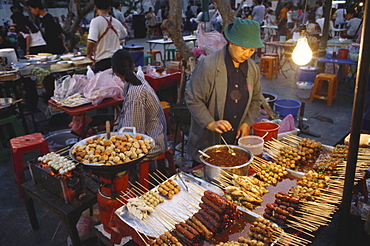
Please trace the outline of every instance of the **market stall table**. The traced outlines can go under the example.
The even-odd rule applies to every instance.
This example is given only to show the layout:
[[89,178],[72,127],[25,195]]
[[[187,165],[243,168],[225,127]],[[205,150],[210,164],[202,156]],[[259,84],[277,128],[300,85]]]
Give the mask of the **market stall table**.
[[[157,39],[153,40],[147,40],[147,43],[149,43],[149,48],[151,53],[153,49],[157,44],[159,44],[163,45],[163,49],[164,53],[166,50],[166,46],[173,44],[173,41],[170,39],[166,40],[162,39]],[[191,36],[191,35],[189,36],[183,36],[183,40],[186,42],[193,42],[195,48],[195,42],[197,39],[197,37],[195,36]],[[162,60],[163,64],[165,64],[164,60]],[[164,55],[163,58],[161,59],[164,59]]]
[[[116,100],[112,98],[107,98],[102,101],[102,102],[95,106],[90,103],[76,107],[68,107],[59,105],[58,103],[53,100],[52,99],[48,100],[48,104],[70,115],[83,115],[83,116],[88,112],[99,109],[108,107],[113,106],[117,107],[118,105],[122,104],[123,100]],[[83,132],[80,137],[84,139],[86,132]],[[85,117],[83,117],[83,123],[84,125],[84,121]]]
[[[353,87],[354,86],[350,84],[351,80],[355,82],[356,78],[357,70],[357,66],[358,62],[357,61],[353,61],[349,59],[343,59],[333,58],[327,55],[318,59],[317,62],[332,63],[333,65],[333,73],[338,75],[339,78],[343,79],[345,84],[349,87]],[[353,95],[353,89],[345,89],[345,91],[339,91],[339,93],[347,94],[349,95]],[[347,75],[343,75],[344,71],[344,68],[347,64],[349,67],[349,71],[351,76],[349,78]],[[335,64],[339,64],[340,67],[336,74]]]
[[22,184],[23,191],[25,204],[32,228],[35,230],[39,229],[39,225],[35,209],[33,200],[35,200],[42,205],[52,212],[59,216],[67,228],[71,238],[73,245],[81,245],[81,241],[77,230],[76,225],[81,215],[86,209],[90,208],[97,202],[97,198],[96,194],[98,186],[97,182],[89,178],[85,175],[86,192],[86,196],[81,199],[81,200],[74,204],[66,204],[63,198],[52,193],[46,190],[40,186],[36,184],[31,180]]
[[[292,43],[286,43],[288,42],[282,43],[279,41],[273,41],[271,42],[265,42],[264,41],[265,45],[270,45],[274,47],[275,53],[279,54],[278,55],[279,63],[279,69],[285,78],[287,78],[288,77],[284,74],[289,70],[291,70],[295,71],[295,69],[293,66],[292,62],[291,53],[296,45],[296,42]],[[283,66],[287,63],[288,63],[289,67],[287,70],[283,70]]]

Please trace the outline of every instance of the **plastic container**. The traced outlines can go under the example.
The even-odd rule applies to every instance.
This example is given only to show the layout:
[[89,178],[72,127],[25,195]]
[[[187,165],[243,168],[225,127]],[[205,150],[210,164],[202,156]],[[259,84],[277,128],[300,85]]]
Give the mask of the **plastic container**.
[[313,82],[299,81],[297,82],[296,83],[298,88],[297,91],[297,95],[299,98],[306,99],[310,98],[311,92],[314,85],[314,83]]
[[124,49],[130,52],[133,59],[133,61],[136,67],[140,66],[144,66],[144,46],[140,45],[130,44],[132,45],[127,45],[123,46],[123,50]]
[[273,109],[274,103],[278,98],[278,95],[272,93],[266,92],[262,92],[262,94],[266,99],[266,100],[269,104],[271,108],[272,109]]
[[339,49],[338,52],[338,59],[348,59],[349,49]]
[[290,114],[292,114],[292,116],[297,116],[299,110],[301,106],[301,103],[298,101],[290,99],[279,99],[274,102],[275,111],[280,115],[278,116],[284,117]]
[[304,67],[300,67],[300,69],[298,81],[301,81],[314,82],[317,74],[319,74],[319,69],[317,67],[309,66],[302,66]]
[[157,91],[165,89],[172,87],[178,86],[180,84],[181,76],[181,72],[176,72],[174,73],[165,75],[157,78],[147,75],[145,75],[145,78],[154,90]]
[[251,135],[252,136],[246,136],[239,138],[238,143],[239,146],[249,150],[251,151],[253,155],[257,156],[262,157],[263,150],[264,140],[263,138],[259,136],[255,136]]
[[255,136],[259,136],[263,138],[265,142],[269,141],[273,138],[277,139],[278,135],[278,131],[280,127],[278,124],[270,122],[260,122],[252,125],[252,128]]

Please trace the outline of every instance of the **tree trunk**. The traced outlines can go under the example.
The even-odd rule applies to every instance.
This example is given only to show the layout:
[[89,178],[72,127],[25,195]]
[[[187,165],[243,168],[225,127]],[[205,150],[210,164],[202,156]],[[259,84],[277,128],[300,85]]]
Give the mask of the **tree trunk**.
[[233,12],[232,11],[230,3],[230,0],[215,0],[218,9],[221,15],[223,20],[223,24],[222,31],[223,33],[224,28],[230,23],[235,21],[235,17]]
[[68,7],[68,13],[66,22],[63,29],[63,33],[70,39],[67,43],[67,47],[69,52],[73,52],[74,47],[75,47],[79,40],[77,38],[75,34],[80,25],[81,20],[90,12],[94,9],[94,0],[90,0],[88,4],[87,3],[83,9],[81,9],[80,0],[76,0],[77,14],[76,18],[72,26],[70,25],[71,21],[72,13],[70,9]]

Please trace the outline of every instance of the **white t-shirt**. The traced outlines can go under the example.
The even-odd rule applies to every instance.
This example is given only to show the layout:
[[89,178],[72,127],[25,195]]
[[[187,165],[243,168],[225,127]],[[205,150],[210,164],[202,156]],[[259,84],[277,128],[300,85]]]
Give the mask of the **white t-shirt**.
[[[316,23],[320,24],[319,25],[321,30],[321,35],[323,34],[323,30],[325,18],[323,17],[318,19],[317,18]],[[330,19],[329,24],[329,32],[330,34],[333,28],[333,23]]]
[[126,22],[126,21],[123,14],[119,9],[113,8],[113,11],[114,17],[122,23]]
[[347,30],[347,35],[353,36],[354,35],[355,35],[358,28],[361,23],[361,19],[356,17],[351,19],[350,19],[347,25],[348,28],[349,26],[348,32]]
[[323,8],[321,5],[316,11],[315,16],[316,14],[316,19],[323,17]]
[[[117,32],[117,34],[110,28],[108,31],[95,47],[95,61],[99,61],[103,59],[110,58],[120,47],[120,40],[124,39],[127,35],[127,32],[123,25],[116,19],[112,17],[112,25]],[[99,39],[100,36],[104,33],[108,26],[108,23],[111,17],[111,16],[107,15],[99,16],[92,19],[90,25],[88,37],[88,41],[96,43]]]
[[36,33],[32,33],[30,32],[29,34],[27,33],[20,32],[24,38],[30,36],[30,47],[34,47],[46,45],[46,43],[42,36],[41,32],[39,31]]
[[343,22],[345,22],[346,9],[340,8],[342,9],[338,9],[336,12],[336,15],[335,24],[338,25]]

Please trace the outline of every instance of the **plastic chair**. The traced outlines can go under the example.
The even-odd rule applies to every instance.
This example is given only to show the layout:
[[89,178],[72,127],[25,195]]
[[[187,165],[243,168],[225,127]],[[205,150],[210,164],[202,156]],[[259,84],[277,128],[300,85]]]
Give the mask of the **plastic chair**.
[[[159,62],[159,63],[163,60],[162,58],[162,54],[160,50],[151,50],[153,51],[149,51],[145,52],[148,54],[152,54],[155,62]],[[159,55],[159,60],[157,56],[157,55]]]
[[154,59],[152,54],[144,54],[144,65],[147,66],[148,64],[152,64],[154,63]]
[[[162,173],[166,173],[170,176],[174,175],[176,173],[176,169],[174,161],[174,157],[172,149],[169,146],[166,152],[155,159],[157,166],[160,165],[162,170],[161,171]],[[149,177],[149,168],[151,161],[145,161],[140,164],[139,171],[139,178],[140,184],[141,184],[148,189],[149,189],[149,181],[148,183]],[[167,172],[166,168],[166,160],[168,161],[169,169]]]
[[278,75],[278,70],[279,66],[278,61],[278,57],[270,56],[264,56],[260,58],[259,68],[260,66],[260,74],[263,75],[268,76],[268,80],[272,80],[272,76],[275,75],[277,79]]
[[[338,79],[337,75],[333,74],[323,73],[321,73],[316,76],[314,84],[309,101],[312,102],[316,98],[320,99],[327,100],[327,105],[330,106],[332,105],[332,101],[336,98],[338,85]],[[324,80],[328,82],[328,90],[323,92],[322,88]]]
[[49,153],[49,150],[47,142],[41,133],[35,133],[26,135],[14,138],[10,140],[13,168],[15,179],[18,189],[19,196],[22,197],[22,189],[21,184],[26,181],[24,171],[29,169],[28,166],[24,166],[23,163],[22,157],[25,153],[36,150],[39,150],[41,154]]
[[165,61],[173,61],[175,60],[175,56],[177,55],[175,55],[176,49],[174,48],[167,48],[165,51]]

